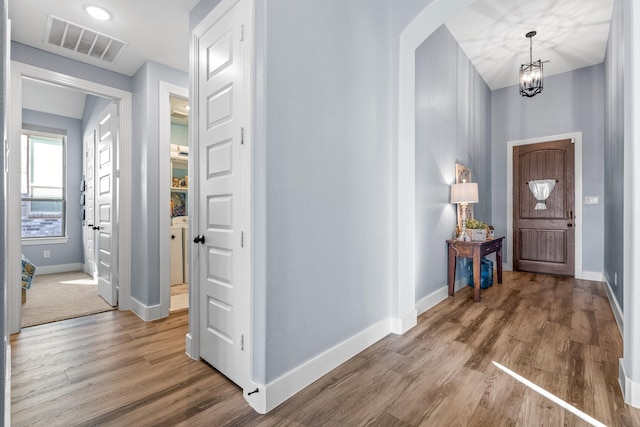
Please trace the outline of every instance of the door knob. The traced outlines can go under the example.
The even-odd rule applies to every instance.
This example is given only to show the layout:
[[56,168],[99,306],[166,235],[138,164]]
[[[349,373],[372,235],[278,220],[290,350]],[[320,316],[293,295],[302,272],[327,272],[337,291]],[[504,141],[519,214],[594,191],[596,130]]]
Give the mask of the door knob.
[[196,236],[193,241],[195,242],[193,243],[199,243],[203,244],[205,243],[205,239],[204,235],[200,236]]
[[572,227],[573,225],[574,224],[570,223],[566,225],[569,227]]
[[171,239],[175,239],[176,237],[176,236],[172,234],[171,237]]
[[100,227],[98,226],[93,226],[93,228],[92,226],[93,230],[100,230]]

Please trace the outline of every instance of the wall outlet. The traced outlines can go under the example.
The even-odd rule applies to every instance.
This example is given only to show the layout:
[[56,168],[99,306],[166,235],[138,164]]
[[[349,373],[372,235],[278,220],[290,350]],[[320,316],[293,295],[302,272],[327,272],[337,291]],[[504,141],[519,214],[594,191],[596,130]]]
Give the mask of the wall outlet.
[[50,250],[44,250],[43,253],[43,257],[45,258],[49,258],[50,256]]

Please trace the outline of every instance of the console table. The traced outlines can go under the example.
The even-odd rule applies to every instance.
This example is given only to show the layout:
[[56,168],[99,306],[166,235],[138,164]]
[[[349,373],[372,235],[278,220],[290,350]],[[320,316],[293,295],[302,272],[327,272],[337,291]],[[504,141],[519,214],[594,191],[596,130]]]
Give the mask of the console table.
[[454,288],[456,265],[456,257],[473,258],[474,301],[479,302],[481,298],[480,294],[481,290],[480,286],[481,272],[481,257],[488,255],[495,252],[496,253],[497,273],[497,282],[502,284],[502,242],[505,237],[498,237],[481,241],[471,241],[447,240],[448,250],[448,290],[449,296],[454,297]]

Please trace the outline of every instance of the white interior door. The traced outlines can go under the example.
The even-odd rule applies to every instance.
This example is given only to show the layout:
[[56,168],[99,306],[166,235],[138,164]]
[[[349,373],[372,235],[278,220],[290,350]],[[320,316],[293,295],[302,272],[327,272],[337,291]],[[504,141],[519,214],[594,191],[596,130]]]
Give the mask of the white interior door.
[[108,303],[113,306],[117,306],[118,300],[117,265],[117,210],[115,204],[117,197],[117,157],[115,151],[117,146],[118,128],[117,106],[112,102],[100,115],[97,135],[95,163],[96,170],[95,187],[96,208],[94,218],[94,225],[96,229],[97,249],[97,264],[98,294]]
[[193,255],[198,257],[200,356],[237,384],[243,386],[244,364],[244,334],[242,330],[246,301],[241,296],[245,294],[248,284],[242,270],[242,233],[241,226],[243,210],[242,177],[242,127],[245,120],[243,93],[246,87],[244,75],[245,54],[242,41],[242,21],[247,1],[240,1],[200,38],[198,50],[199,66],[197,71],[199,88],[198,101],[198,189],[197,208],[196,251]]
[[85,272],[95,279],[97,275],[95,259],[95,232],[93,228],[95,226],[95,199],[94,195],[95,171],[95,131],[91,131],[85,138],[84,142],[85,154],[85,166],[84,170],[85,182],[84,195],[85,193],[85,203],[84,207],[85,211],[84,223],[85,249],[84,253],[85,257]]

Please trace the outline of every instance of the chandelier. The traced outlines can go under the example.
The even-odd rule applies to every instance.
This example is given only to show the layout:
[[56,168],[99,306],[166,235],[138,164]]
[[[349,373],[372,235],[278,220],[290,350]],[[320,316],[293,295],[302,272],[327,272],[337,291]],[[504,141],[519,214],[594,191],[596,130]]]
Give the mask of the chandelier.
[[532,57],[532,38],[537,34],[536,31],[531,31],[526,34],[526,36],[530,41],[530,59],[529,63],[520,65],[519,79],[520,95],[528,97],[532,97],[541,92],[543,88],[543,62],[540,60],[533,62]]

